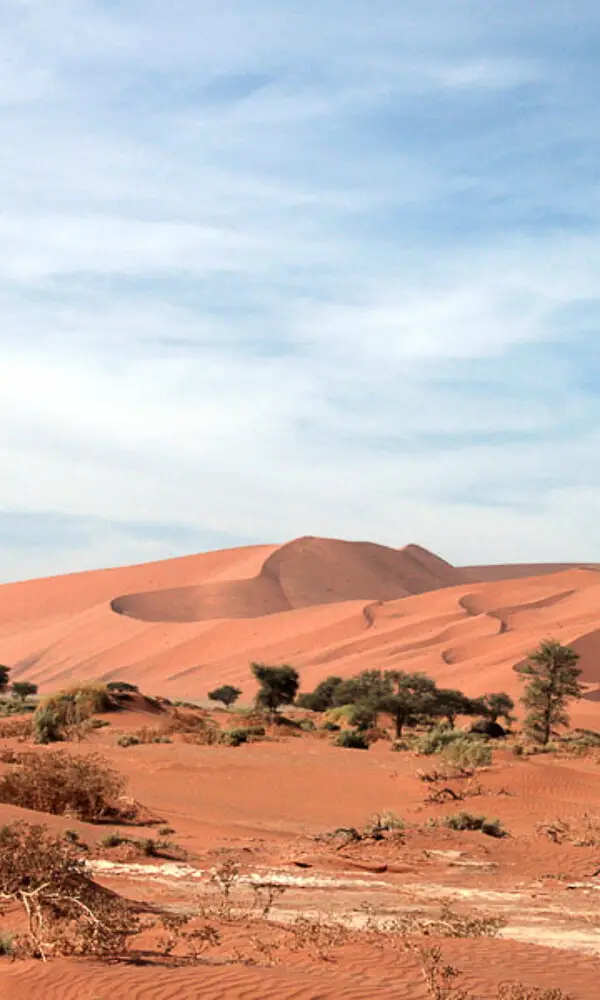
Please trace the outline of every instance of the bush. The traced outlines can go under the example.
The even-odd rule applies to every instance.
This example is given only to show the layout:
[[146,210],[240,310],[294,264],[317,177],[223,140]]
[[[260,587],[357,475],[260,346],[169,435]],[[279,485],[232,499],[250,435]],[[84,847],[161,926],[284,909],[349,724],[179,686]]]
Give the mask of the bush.
[[489,766],[492,759],[492,752],[491,747],[482,741],[477,739],[462,738],[450,742],[442,749],[440,757],[447,766],[456,768],[463,771],[469,771],[481,767]]
[[169,719],[162,728],[164,735],[182,734],[186,742],[194,743],[200,745],[213,745],[219,742],[220,736],[220,729],[209,719],[198,713],[184,712],[174,707]]
[[139,689],[137,685],[123,681],[111,681],[106,684],[106,688],[108,692],[129,693],[138,693]]
[[5,956],[13,956],[14,937],[11,933],[4,931],[0,931],[0,955]]
[[115,814],[117,801],[123,790],[125,782],[119,774],[110,768],[105,760],[96,754],[77,756],[56,750],[41,753],[27,752],[20,754],[16,766],[0,778],[0,802],[58,815],[70,815],[84,821],[97,822]]
[[139,745],[141,741],[138,737],[133,734],[124,734],[117,739],[117,745],[124,748],[132,746]]
[[302,730],[308,732],[312,732],[316,730],[316,726],[313,720],[309,718],[305,718],[300,721],[299,725]]
[[171,743],[172,741],[168,736],[161,734],[158,730],[147,727],[143,727],[133,733],[126,733],[121,735],[117,741],[117,745],[124,747],[145,744],[158,744]]
[[333,732],[339,732],[341,727],[335,722],[329,719],[323,723],[322,729],[326,731]]
[[257,740],[265,736],[265,728],[262,726],[253,725],[255,726],[239,727],[222,732],[219,742],[224,745],[233,746],[238,746],[249,741]]
[[462,740],[474,740],[478,737],[471,737],[463,731],[449,728],[443,725],[439,725],[434,727],[415,741],[415,751],[421,755],[429,755],[441,753],[446,748],[457,741]]
[[485,816],[477,816],[463,811],[456,814],[446,816],[442,821],[442,825],[450,829],[461,831],[479,831],[493,837],[503,837],[507,835],[499,820],[490,821]]
[[139,931],[139,923],[130,904],[93,881],[78,854],[78,847],[60,837],[54,838],[42,827],[17,823],[0,828],[0,912],[8,907],[21,906],[27,919],[25,933],[15,940],[20,953],[44,959],[49,955],[91,955],[104,958],[120,956],[126,948],[129,937]]
[[345,748],[369,750],[369,744],[365,736],[358,732],[349,730],[341,732],[334,741],[334,745]]
[[34,738],[37,743],[45,744],[66,739],[94,715],[112,710],[115,706],[105,685],[95,684],[83,684],[70,687],[41,700],[33,716]]

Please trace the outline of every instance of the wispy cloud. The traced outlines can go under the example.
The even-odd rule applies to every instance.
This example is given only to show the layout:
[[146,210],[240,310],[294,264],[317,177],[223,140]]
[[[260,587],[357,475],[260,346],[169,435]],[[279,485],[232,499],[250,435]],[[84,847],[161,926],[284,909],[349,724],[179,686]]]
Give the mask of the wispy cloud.
[[590,0],[569,11],[557,0],[535,10],[509,0],[461,4],[373,3],[226,0],[218,6],[136,1],[124,6],[93,0],[11,0],[0,8],[0,107],[4,124],[0,172],[0,512],[0,579],[147,558],[232,542],[271,541],[309,532],[368,538],[396,545],[415,539],[458,561],[600,558],[600,536],[592,498],[598,487],[598,356],[600,240],[596,87],[600,16]]

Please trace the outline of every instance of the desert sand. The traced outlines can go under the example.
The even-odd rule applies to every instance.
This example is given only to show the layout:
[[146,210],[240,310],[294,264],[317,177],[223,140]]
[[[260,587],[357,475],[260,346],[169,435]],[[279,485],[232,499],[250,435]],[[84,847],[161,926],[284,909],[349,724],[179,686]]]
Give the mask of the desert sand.
[[[57,832],[76,828],[97,860],[99,880],[130,898],[154,905],[189,906],[210,868],[231,857],[245,878],[277,882],[287,889],[272,910],[280,921],[305,912],[357,922],[367,905],[377,917],[416,906],[435,909],[445,899],[506,918],[498,939],[443,939],[444,958],[462,970],[464,984],[479,1000],[493,1000],[499,982],[518,979],[530,987],[560,987],[575,1000],[596,1000],[600,975],[599,891],[600,839],[568,837],[557,843],[540,832],[539,824],[559,820],[600,833],[600,771],[596,758],[564,758],[551,755],[517,758],[506,749],[495,750],[493,765],[479,774],[481,787],[469,810],[499,818],[511,835],[498,840],[428,825],[453,809],[425,801],[428,789],[417,776],[423,761],[408,753],[393,753],[383,739],[365,753],[334,747],[325,733],[279,731],[266,741],[239,747],[197,746],[181,741],[124,748],[117,745],[118,734],[157,723],[142,700],[133,700],[130,707],[105,719],[108,725],[67,750],[75,754],[98,750],[128,779],[128,793],[168,824],[185,861],[168,863],[102,850],[106,828],[0,804],[0,822],[41,821]],[[575,646],[581,656],[586,697],[572,707],[572,724],[600,731],[600,574],[594,565],[457,568],[414,544],[397,550],[371,544],[307,538],[281,546],[260,546],[198,555],[145,565],[0,586],[0,661],[12,667],[13,679],[29,679],[49,692],[72,680],[127,680],[151,695],[202,701],[217,683],[236,683],[248,704],[254,693],[248,661],[289,662],[299,669],[305,691],[330,674],[350,676],[365,668],[423,670],[441,683],[474,695],[504,689],[517,698],[521,686],[512,668],[547,635]],[[0,1000],[105,1000],[124,996],[133,1000],[252,1000],[269,996],[275,1000],[424,1000],[428,995],[414,956],[398,941],[349,940],[324,955],[285,946],[254,964],[229,960],[221,953],[198,965],[106,964],[85,959],[13,962],[0,958]],[[339,827],[362,827],[387,809],[403,817],[408,829],[403,843],[366,841],[340,849],[320,838]],[[218,725],[228,725],[229,714],[212,710]]]

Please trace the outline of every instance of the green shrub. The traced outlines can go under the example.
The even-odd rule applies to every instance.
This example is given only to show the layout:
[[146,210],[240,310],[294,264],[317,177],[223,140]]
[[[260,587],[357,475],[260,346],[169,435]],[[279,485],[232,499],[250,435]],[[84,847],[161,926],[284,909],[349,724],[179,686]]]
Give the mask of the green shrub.
[[248,732],[244,729],[241,728],[237,729],[233,729],[222,733],[219,742],[224,745],[234,747],[240,746],[248,741]]
[[348,730],[346,731],[340,732],[334,742],[334,745],[345,748],[356,749],[360,749],[369,750],[369,744],[366,738],[361,733],[354,731]]
[[309,718],[305,718],[300,721],[299,725],[302,730],[307,732],[311,732],[316,730],[316,726],[313,720]]
[[440,754],[442,760],[447,766],[457,768],[465,771],[487,766],[492,762],[492,749],[487,743],[478,739],[462,738],[449,742],[442,750]]
[[97,684],[77,684],[46,697],[40,701],[33,716],[34,736],[36,742],[41,743],[55,742],[67,738],[70,732],[89,720],[93,715],[110,711],[115,707],[105,685]]
[[442,825],[450,829],[461,831],[480,831],[487,835],[499,838],[507,835],[499,820],[490,821],[484,816],[477,816],[464,811],[455,814],[446,816],[442,821]]
[[418,754],[425,755],[430,755],[440,753],[446,748],[457,741],[461,740],[476,741],[481,742],[479,737],[470,735],[462,730],[451,729],[441,725],[434,727],[415,741],[415,750]]
[[139,745],[141,742],[139,738],[132,734],[124,734],[117,739],[117,745],[121,747],[127,747],[132,746]]

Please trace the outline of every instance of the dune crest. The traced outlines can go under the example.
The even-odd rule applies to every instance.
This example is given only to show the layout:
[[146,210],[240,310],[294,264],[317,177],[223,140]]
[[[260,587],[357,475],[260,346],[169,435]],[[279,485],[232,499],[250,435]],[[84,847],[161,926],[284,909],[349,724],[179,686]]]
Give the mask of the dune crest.
[[414,545],[398,550],[371,543],[304,537],[281,546],[267,556],[258,574],[252,578],[123,595],[111,600],[112,611],[143,621],[156,622],[195,622],[227,618],[254,618],[286,611],[352,600],[387,601],[456,584],[463,581],[462,572],[426,550]]

